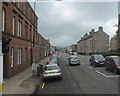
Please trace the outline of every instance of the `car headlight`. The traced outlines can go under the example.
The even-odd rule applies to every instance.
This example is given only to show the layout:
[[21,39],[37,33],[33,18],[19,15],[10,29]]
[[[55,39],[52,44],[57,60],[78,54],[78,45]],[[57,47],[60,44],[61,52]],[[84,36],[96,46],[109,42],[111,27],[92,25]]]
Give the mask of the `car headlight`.
[[95,62],[99,63],[96,59]]

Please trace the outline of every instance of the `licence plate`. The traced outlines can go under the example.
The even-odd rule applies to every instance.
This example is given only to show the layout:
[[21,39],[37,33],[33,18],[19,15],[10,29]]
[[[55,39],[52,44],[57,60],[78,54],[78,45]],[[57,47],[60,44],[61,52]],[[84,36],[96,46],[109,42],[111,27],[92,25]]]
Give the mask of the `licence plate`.
[[54,72],[50,72],[47,74],[54,74]]
[[72,64],[78,64],[76,62]]

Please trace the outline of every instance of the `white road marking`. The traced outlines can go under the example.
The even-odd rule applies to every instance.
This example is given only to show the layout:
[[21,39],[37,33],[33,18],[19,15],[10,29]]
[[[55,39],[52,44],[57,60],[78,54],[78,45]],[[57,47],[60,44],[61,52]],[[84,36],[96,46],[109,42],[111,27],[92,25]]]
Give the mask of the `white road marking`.
[[118,77],[118,75],[110,76],[108,76],[101,72],[97,70],[96,71],[96,72],[107,78]]
[[116,76],[106,76],[109,77],[118,77],[118,75],[114,75]]
[[80,63],[83,65],[84,65],[84,63]]
[[87,65],[88,68],[93,69],[93,68]]
[[96,71],[96,72],[102,75],[107,78],[107,75],[106,75],[102,73],[97,70]]

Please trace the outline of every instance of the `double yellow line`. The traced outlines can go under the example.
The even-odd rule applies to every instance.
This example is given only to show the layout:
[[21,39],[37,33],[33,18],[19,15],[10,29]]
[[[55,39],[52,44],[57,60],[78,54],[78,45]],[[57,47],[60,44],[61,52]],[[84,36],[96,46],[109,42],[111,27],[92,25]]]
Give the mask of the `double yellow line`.
[[42,85],[42,90],[44,88],[45,84],[44,82]]
[[0,83],[0,92],[3,92],[3,83]]

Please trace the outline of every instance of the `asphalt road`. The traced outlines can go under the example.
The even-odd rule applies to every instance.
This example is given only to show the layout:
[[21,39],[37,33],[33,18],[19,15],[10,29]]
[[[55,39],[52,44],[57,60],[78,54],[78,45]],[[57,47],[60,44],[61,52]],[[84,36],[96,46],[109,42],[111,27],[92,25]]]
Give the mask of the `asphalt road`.
[[[70,56],[69,54],[65,53],[59,53],[59,60],[62,70],[62,75],[63,79],[61,80],[53,79],[55,80],[48,80],[44,82],[40,82],[39,89],[37,93],[38,94],[84,94],[82,95],[89,94],[117,94],[119,93],[118,90],[119,89],[118,82],[119,79],[118,78],[119,76],[111,72],[105,70],[105,67],[94,67],[90,65],[89,58],[91,57],[87,56],[83,56],[81,55],[77,56],[80,58],[81,65],[71,66],[68,65],[68,60],[67,60]],[[117,95],[115,96],[120,96],[118,95]]]

